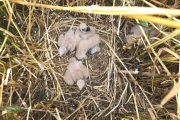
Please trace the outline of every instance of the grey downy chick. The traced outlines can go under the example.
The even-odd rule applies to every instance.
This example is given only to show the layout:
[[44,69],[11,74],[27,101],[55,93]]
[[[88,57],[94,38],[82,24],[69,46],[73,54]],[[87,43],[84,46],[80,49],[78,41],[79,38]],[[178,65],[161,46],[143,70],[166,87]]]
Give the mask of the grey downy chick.
[[[64,76],[64,81],[69,85],[74,85],[72,84],[77,83],[78,86],[81,90],[84,85],[85,85],[85,81],[84,79],[88,78],[89,74],[89,72],[87,68],[82,64],[82,61],[78,61],[73,57],[69,59],[69,66],[68,64],[67,69]],[[78,81],[80,82],[77,82]]]
[[[136,25],[132,27],[130,31],[130,34],[132,34],[136,37],[142,37],[143,35],[143,34],[140,28],[140,25]],[[148,38],[152,38],[152,37],[156,36],[157,32],[157,30],[152,27],[149,27],[149,28],[141,26],[145,32],[146,33],[147,33]]]
[[88,39],[88,37],[90,37],[94,35],[95,33],[95,29],[97,28],[93,27],[92,27],[88,25],[85,23],[81,23],[77,28],[75,32],[75,38],[79,40],[79,41],[82,40]]
[[[127,44],[129,44],[128,49],[131,49],[132,44],[137,43],[139,45],[143,44],[142,43],[141,39],[139,38],[143,37],[143,34],[140,28],[140,25],[136,25],[132,27],[130,31],[130,35],[129,33],[126,37]],[[154,38],[157,34],[157,30],[152,27],[147,28],[142,26],[141,26],[146,34],[147,34],[147,36],[150,40],[153,36]]]
[[79,42],[76,47],[76,57],[79,59],[83,59],[85,58],[87,53],[90,54],[95,54],[93,53],[98,52],[100,51],[100,47],[99,46],[100,40],[99,35],[95,33],[95,27],[88,26],[87,24],[83,23],[81,24],[80,24],[78,28],[77,28],[75,33],[75,37]]
[[[79,41],[88,39],[89,38],[96,34],[95,29],[96,31],[96,28],[91,26],[89,26],[85,23],[81,23],[75,33],[75,38],[79,40]],[[98,43],[97,45],[93,47],[88,50],[87,54],[93,54],[100,51],[100,47]]]
[[60,47],[58,51],[60,55],[60,56],[67,53],[68,51],[72,51],[70,52],[74,51],[75,48],[77,44],[78,43],[76,39],[75,40],[74,31],[71,29],[70,29],[64,34],[66,35],[61,34],[58,39],[58,46]]

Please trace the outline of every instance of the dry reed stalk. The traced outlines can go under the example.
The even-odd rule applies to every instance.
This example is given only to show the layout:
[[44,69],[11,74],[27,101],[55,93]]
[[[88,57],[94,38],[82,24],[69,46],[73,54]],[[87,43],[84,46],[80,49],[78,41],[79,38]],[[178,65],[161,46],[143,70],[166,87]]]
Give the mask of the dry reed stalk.
[[[158,8],[159,3],[155,5],[151,2],[143,0],[140,6],[144,3],[153,8],[142,7],[120,7],[115,5],[119,4],[121,6],[127,4],[127,0],[120,4],[115,0],[112,3],[109,7],[93,6],[77,6],[86,4],[91,5],[86,1],[70,1],[68,0],[59,2],[52,0],[48,2],[39,0],[38,3],[25,2],[21,0],[3,0],[3,8],[8,12],[4,19],[8,21],[7,28],[0,27],[0,31],[5,34],[0,50],[1,63],[0,69],[2,81],[0,92],[0,104],[4,112],[8,112],[3,114],[1,118],[10,118],[11,115],[16,118],[29,119],[77,119],[119,119],[124,118],[143,119],[142,115],[146,115],[145,119],[166,117],[170,118],[176,115],[167,113],[176,112],[172,107],[177,105],[173,100],[165,106],[166,110],[157,111],[155,107],[167,93],[171,87],[172,80],[179,78],[177,74],[177,63],[179,52],[179,45],[178,37],[179,31],[171,28],[163,26],[164,29],[160,29],[158,25],[151,24],[159,33],[172,32],[164,37],[158,35],[156,41],[150,41],[144,32],[144,44],[128,50],[121,49],[126,44],[125,37],[131,27],[139,22],[127,18],[132,18],[179,28],[179,20],[177,19],[180,14],[179,9],[170,9]],[[101,48],[101,52],[94,55],[88,56],[85,63],[91,72],[88,84],[82,91],[79,91],[76,86],[67,86],[63,81],[63,75],[68,63],[68,59],[74,55],[74,53],[68,53],[66,56],[60,57],[57,52],[57,38],[60,34],[64,34],[69,28],[75,29],[82,22],[87,22],[91,25],[96,27],[98,32],[102,39]],[[13,105],[17,105],[24,111],[17,113],[14,109]],[[150,16],[148,15],[161,15],[169,17],[167,20],[160,17]],[[9,30],[11,25],[16,29],[15,33]],[[100,5],[107,4],[109,5],[107,1],[102,0]],[[5,75],[10,76],[6,79],[7,85],[4,83]],[[6,73],[6,69],[11,69],[10,74]],[[103,14],[100,16],[91,14]],[[11,110],[5,110],[7,106]],[[169,104],[172,108],[167,108]],[[61,11],[52,11],[54,10],[63,10]],[[122,15],[120,18],[116,15]],[[173,44],[169,44],[171,40]],[[135,71],[137,69],[139,74]],[[169,4],[167,7],[171,7]]]
[[59,10],[69,11],[86,13],[95,14],[113,15],[123,15],[129,18],[131,18],[148,21],[148,22],[152,22],[165,25],[168,26],[178,28],[180,28],[180,26],[179,22],[176,22],[172,20],[164,19],[159,17],[147,16],[150,15],[164,15],[169,14],[173,15],[178,16],[180,15],[180,10],[176,9],[170,9],[156,8],[138,7],[108,7],[94,6],[90,6],[72,7],[65,7],[49,5],[34,3],[26,2],[19,0],[10,0],[10,2],[11,2],[23,5],[39,7],[52,9]]

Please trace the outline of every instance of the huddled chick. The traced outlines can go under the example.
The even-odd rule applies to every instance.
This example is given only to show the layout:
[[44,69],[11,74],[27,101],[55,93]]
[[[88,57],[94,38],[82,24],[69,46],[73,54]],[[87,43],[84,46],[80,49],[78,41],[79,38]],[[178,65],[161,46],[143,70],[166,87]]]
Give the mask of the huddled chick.
[[[126,40],[128,45],[127,48],[130,49],[131,49],[131,46],[135,43],[137,43],[139,45],[143,44],[142,43],[141,39],[139,38],[143,37],[143,34],[140,28],[140,25],[136,25],[132,27],[130,31],[130,34],[126,35]],[[147,32],[147,36],[150,40],[153,36],[154,38],[157,34],[157,30],[152,27],[147,28],[142,26],[141,26],[143,29],[146,34]]]
[[69,59],[69,66],[68,64],[67,69],[64,75],[64,81],[69,85],[74,85],[72,84],[77,83],[78,87],[81,89],[83,88],[85,84],[85,80],[84,79],[88,78],[89,74],[89,72],[87,68],[82,64],[82,61],[78,61],[73,57]]
[[[130,31],[130,34],[134,34],[136,36],[134,37],[139,37],[143,36],[143,34],[140,28],[140,25],[136,25],[132,27]],[[141,26],[145,32],[146,33],[147,33],[148,38],[152,38],[153,37],[157,34],[157,30],[152,27],[149,27],[149,28]]]
[[64,34],[66,35],[61,34],[58,39],[58,46],[60,47],[58,51],[61,57],[64,53],[65,55],[68,51],[72,51],[70,52],[74,51],[76,46],[78,42],[75,38],[74,35],[74,31],[71,29],[70,29]]
[[95,29],[97,28],[90,26],[89,27],[86,23],[82,23],[82,25],[81,23],[77,29],[76,28],[75,35],[75,39],[77,39],[79,41],[76,47],[76,58],[80,60],[85,58],[86,56],[86,54],[93,54],[100,51],[99,42],[100,44],[100,39],[99,35],[95,33]]
[[81,89],[85,86],[86,82],[85,79],[87,79],[89,75],[89,72],[87,68],[82,64],[82,60],[89,54],[93,54],[100,51],[99,42],[100,44],[100,39],[98,34],[96,34],[95,29],[97,28],[90,26],[89,26],[85,23],[81,23],[77,28],[75,32],[71,29],[69,29],[65,35],[60,35],[58,41],[58,46],[60,47],[58,51],[60,55],[66,54],[69,51],[73,51],[76,49],[75,57],[70,58],[69,60],[69,64],[67,67],[67,69],[64,75],[64,81],[69,85],[73,85],[75,82],[80,89]]

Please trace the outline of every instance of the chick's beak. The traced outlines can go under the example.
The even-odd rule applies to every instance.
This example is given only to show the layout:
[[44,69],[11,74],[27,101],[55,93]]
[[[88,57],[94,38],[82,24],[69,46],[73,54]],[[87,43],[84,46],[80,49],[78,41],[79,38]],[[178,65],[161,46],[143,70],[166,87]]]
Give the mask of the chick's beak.
[[81,79],[76,82],[78,83],[76,83],[80,91],[82,90],[85,85],[85,81]]
[[86,30],[86,32],[89,32],[90,31],[90,27],[88,26]]

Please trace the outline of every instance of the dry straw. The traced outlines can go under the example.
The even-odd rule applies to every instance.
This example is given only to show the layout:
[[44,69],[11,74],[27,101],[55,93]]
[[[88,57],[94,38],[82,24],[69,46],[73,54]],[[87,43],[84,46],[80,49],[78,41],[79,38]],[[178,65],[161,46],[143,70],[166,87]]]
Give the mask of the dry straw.
[[[169,26],[171,27],[180,28],[180,23],[172,20],[170,19],[158,17],[152,16],[149,15],[165,15],[169,14],[172,16],[170,17],[179,16],[180,14],[180,10],[176,9],[169,9],[159,8],[141,7],[115,7],[109,6],[111,7],[93,6],[86,6],[70,7],[66,7],[50,5],[41,4],[33,3],[28,2],[20,0],[9,0],[9,2],[15,3],[23,5],[39,7],[52,9],[59,10],[69,11],[86,13],[90,13],[108,15],[123,15],[127,17],[137,19],[160,24]],[[2,0],[0,0],[0,1],[4,1]]]
[[[117,1],[113,0],[113,4],[109,1],[102,0],[102,5],[82,6],[89,2],[86,0],[78,6],[81,1],[67,0],[62,1],[52,0],[45,1],[38,0],[36,4],[35,1],[31,3],[24,0],[0,0],[4,3],[2,6],[7,12],[4,18],[8,21],[8,28],[0,28],[4,35],[4,39],[0,48],[0,73],[2,80],[0,88],[0,107],[4,114],[0,118],[1,119],[13,117],[17,119],[77,119],[120,119],[124,118],[129,119],[151,119],[166,118],[175,119],[180,118],[176,113],[180,113],[180,103],[180,98],[175,99],[171,99],[179,90],[179,82],[176,86],[179,76],[179,71],[178,67],[179,61],[180,47],[179,36],[180,30],[175,28],[180,28],[180,21],[177,19],[180,14],[180,9],[173,9],[171,4],[160,3],[155,0],[148,1],[143,0],[135,5],[144,6],[148,5],[148,7],[130,7],[128,0],[124,1],[129,7],[121,7],[122,3],[115,7]],[[74,55],[74,53],[69,53],[62,57],[58,55],[57,39],[60,34],[64,34],[70,28],[75,29],[81,22],[87,22],[91,25],[96,27],[97,31],[101,38],[101,52],[87,57],[84,63],[90,72],[89,81],[87,81],[87,86],[80,91],[76,86],[68,86],[63,81],[63,75],[68,63],[68,59]],[[158,35],[151,41],[143,30],[143,37],[139,40],[143,40],[143,45],[133,47],[129,50],[125,50],[121,47],[126,46],[125,37],[132,26],[136,24],[140,24],[138,20],[144,21],[158,31]],[[16,29],[15,32],[10,31],[10,26]],[[172,9],[159,8],[163,5]],[[23,111],[19,112],[15,110],[20,107]],[[110,7],[103,6],[105,1]],[[166,96],[171,88],[173,88],[169,94]],[[162,104],[165,109],[160,108]],[[118,30],[119,28],[119,35],[116,34]],[[174,89],[172,84],[176,85]],[[49,3],[52,5],[45,5]]]

